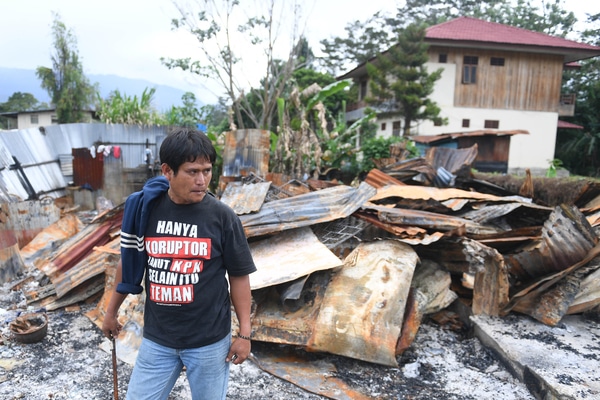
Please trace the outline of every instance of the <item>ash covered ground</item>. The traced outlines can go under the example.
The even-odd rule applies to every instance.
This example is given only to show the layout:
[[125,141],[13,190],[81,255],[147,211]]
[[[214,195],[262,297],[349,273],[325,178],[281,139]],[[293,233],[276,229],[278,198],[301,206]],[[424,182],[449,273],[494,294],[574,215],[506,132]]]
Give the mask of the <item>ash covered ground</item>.
[[[534,399],[526,387],[511,375],[495,357],[474,338],[463,332],[446,329],[430,320],[423,323],[412,346],[398,358],[399,368],[391,368],[335,355],[311,354],[311,358],[323,360],[335,366],[336,371],[331,374],[367,398],[382,399],[495,399],[511,400]],[[21,314],[38,310],[28,310],[21,292],[8,290],[9,284],[0,289],[0,315],[2,323],[2,343],[0,347],[0,398],[5,400],[78,399],[113,399],[113,374],[111,353],[101,332],[84,313],[95,308],[95,304],[81,304],[77,311],[68,312],[63,310],[47,312],[49,318],[48,333],[42,342],[27,344],[17,342],[9,329],[9,323]],[[232,366],[227,399],[259,399],[327,399],[260,369],[255,363],[248,361],[240,366]],[[124,399],[132,366],[119,360],[117,366],[119,398]],[[191,399],[187,386],[186,377],[182,375],[169,399]],[[282,348],[272,344],[254,342],[253,353],[259,358],[262,351],[278,351]]]

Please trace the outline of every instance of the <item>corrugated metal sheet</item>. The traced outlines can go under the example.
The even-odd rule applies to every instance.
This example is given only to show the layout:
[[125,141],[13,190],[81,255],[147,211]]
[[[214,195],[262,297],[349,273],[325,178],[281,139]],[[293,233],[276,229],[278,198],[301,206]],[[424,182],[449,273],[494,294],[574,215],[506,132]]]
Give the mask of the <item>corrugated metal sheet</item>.
[[66,240],[73,236],[82,229],[83,224],[75,214],[67,214],[51,225],[46,227],[32,240],[20,250],[25,263],[32,265],[37,260],[47,258]]
[[496,130],[474,130],[476,131],[464,132],[447,133],[436,135],[431,135],[411,136],[411,140],[416,141],[414,142],[430,144],[446,140],[452,139],[456,139],[464,137],[468,137],[495,136],[510,136],[518,134],[529,134],[528,130],[508,130],[504,131]]
[[71,154],[63,154],[59,155],[59,161],[61,169],[62,174],[66,177],[72,177],[73,175],[73,155]]
[[515,276],[525,282],[548,275],[555,272],[561,271],[582,259],[598,243],[599,239],[581,212],[574,206],[561,205],[555,208],[554,211],[544,223],[541,238],[512,253],[503,255],[510,272]]
[[439,201],[445,201],[451,199],[462,198],[475,200],[496,201],[521,201],[528,204],[532,200],[517,196],[509,196],[503,197],[476,192],[472,192],[460,189],[448,188],[449,189],[409,185],[389,185],[377,190],[377,194],[372,197],[370,201],[375,201],[390,197],[395,197],[407,199],[431,199]]
[[238,215],[248,214],[249,213],[258,211],[264,202],[271,184],[270,182],[263,182],[245,185],[240,182],[231,182],[226,186],[225,190],[220,199],[223,202],[233,209]]
[[[72,124],[52,125],[43,127],[20,130],[0,131],[0,200],[7,202],[29,199],[33,193],[39,197],[48,196],[55,198],[66,196],[66,189],[72,179],[72,167],[69,163],[68,155],[72,154],[72,149],[89,148],[100,144],[118,148],[118,153],[123,162],[123,168],[136,168],[143,164],[143,158],[146,141],[157,159],[157,149],[167,133],[168,127],[127,125],[118,124],[112,125],[95,123],[91,124]],[[23,174],[14,168],[15,158],[22,166]]]
[[373,169],[366,175],[365,182],[378,189],[390,184],[395,185],[405,185],[403,182],[377,169]]
[[310,392],[315,393],[326,398],[336,400],[373,400],[373,397],[364,393],[368,388],[353,388],[336,376],[337,371],[334,364],[322,360],[314,361],[315,360],[307,361],[303,360],[295,353],[289,349],[276,347],[275,349],[262,348],[257,351],[253,351],[250,359],[261,369],[280,378],[288,381]]
[[72,124],[54,125],[46,127],[46,135],[49,140],[49,146],[57,159],[60,154],[70,154],[72,148],[90,148],[97,145],[118,146],[124,168],[136,168],[144,163],[144,152],[147,140],[156,160],[158,157],[158,149],[168,131],[169,127],[159,126],[146,126],[115,124]]
[[60,219],[60,209],[54,205],[53,201],[46,199],[41,200],[29,201],[10,203],[1,206],[3,210],[7,210],[9,218],[8,227],[14,232],[19,244],[19,248],[23,247],[27,244],[46,227],[51,225]]
[[478,151],[478,146],[476,144],[470,147],[462,149],[454,149],[443,147],[435,147],[429,148],[426,152],[425,159],[435,168],[443,167],[446,170],[452,173],[459,171],[464,166],[470,167],[477,157]]
[[263,204],[261,210],[257,213],[239,216],[243,224],[247,237],[257,236],[334,220],[347,217],[355,211],[376,193],[376,189],[363,181],[358,188],[342,185],[300,195]]
[[240,176],[245,175],[249,172],[253,172],[260,176],[264,176],[268,172],[270,149],[270,132],[265,130],[251,129],[242,129],[239,130],[227,132],[225,139],[225,145],[223,153],[223,176]]
[[77,186],[89,186],[92,190],[97,190],[103,188],[103,169],[104,165],[103,158],[92,154],[88,148],[79,148],[75,149],[72,149],[73,157],[73,183]]
[[414,271],[418,261],[417,253],[409,245],[396,241],[388,240],[361,244],[344,260],[344,266],[334,273],[325,293],[314,327],[313,334],[307,346],[308,351],[324,351],[389,366],[398,366],[396,358],[396,345],[401,331],[406,302]]
[[439,231],[450,231],[460,229],[465,229],[466,233],[470,235],[490,235],[499,233],[502,230],[492,227],[478,224],[472,221],[459,217],[425,211],[394,208],[374,205],[365,205],[364,208],[373,210],[377,212],[379,220],[383,222],[397,225],[417,227]]
[[254,290],[273,285],[289,282],[319,270],[331,269],[342,265],[342,261],[329,250],[315,235],[309,227],[305,227],[280,233],[265,240],[250,243],[250,248],[258,271],[250,275],[251,290]]

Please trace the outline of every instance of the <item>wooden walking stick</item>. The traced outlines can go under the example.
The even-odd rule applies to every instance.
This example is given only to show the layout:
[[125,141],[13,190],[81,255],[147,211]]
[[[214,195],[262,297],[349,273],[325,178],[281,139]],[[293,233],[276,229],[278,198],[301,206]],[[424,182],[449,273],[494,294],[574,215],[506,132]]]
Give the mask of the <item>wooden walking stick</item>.
[[112,362],[113,372],[114,394],[114,400],[118,400],[119,399],[118,392],[118,385],[117,366],[116,347],[115,342],[115,338],[111,336],[112,348]]

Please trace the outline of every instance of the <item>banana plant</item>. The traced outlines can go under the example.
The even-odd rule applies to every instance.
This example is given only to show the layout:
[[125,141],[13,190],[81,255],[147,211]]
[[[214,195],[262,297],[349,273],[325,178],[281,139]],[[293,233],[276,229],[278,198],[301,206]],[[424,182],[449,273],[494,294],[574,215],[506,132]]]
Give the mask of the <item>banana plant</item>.
[[370,113],[349,127],[345,124],[344,111],[336,118],[332,117],[324,105],[324,100],[352,85],[350,79],[332,83],[324,88],[313,85],[301,92],[296,88],[291,91],[288,99],[278,98],[278,128],[276,140],[272,142],[273,165],[271,170],[303,179],[310,176],[316,177],[329,168],[339,168],[343,165],[355,164],[356,148],[358,141],[359,127],[375,116]]

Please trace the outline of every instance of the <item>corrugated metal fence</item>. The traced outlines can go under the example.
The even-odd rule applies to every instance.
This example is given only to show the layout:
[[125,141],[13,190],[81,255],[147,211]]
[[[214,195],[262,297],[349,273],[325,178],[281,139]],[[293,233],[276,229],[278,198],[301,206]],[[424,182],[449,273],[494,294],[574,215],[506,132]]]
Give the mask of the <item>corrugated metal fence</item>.
[[44,127],[19,130],[0,131],[0,201],[7,202],[48,197],[57,198],[66,195],[66,188],[73,184],[73,159],[74,149],[90,149],[90,154],[94,156],[100,145],[103,150],[111,149],[111,154],[121,158],[123,168],[137,168],[144,163],[144,155],[147,144],[152,151],[156,160],[158,147],[167,133],[168,127],[92,123],[88,124],[74,124],[52,125]]

